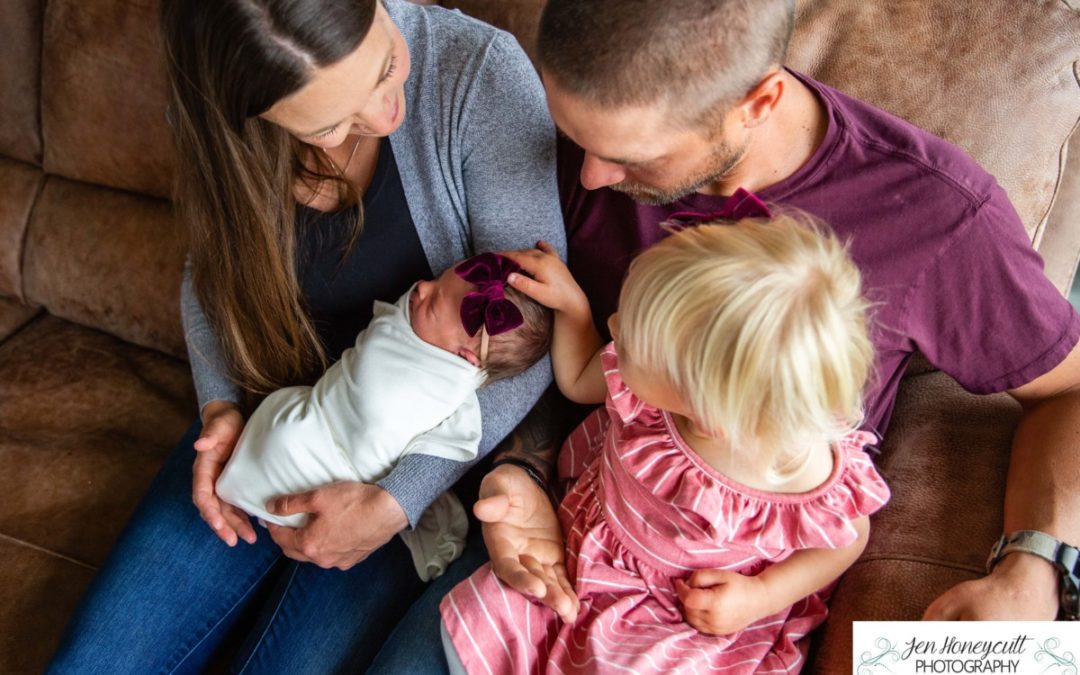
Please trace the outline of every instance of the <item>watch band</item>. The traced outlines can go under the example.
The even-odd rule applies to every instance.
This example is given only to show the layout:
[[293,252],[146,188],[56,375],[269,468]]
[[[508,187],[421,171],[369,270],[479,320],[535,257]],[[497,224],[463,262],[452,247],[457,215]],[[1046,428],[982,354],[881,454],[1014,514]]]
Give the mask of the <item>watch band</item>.
[[490,468],[489,471],[503,465],[511,465],[522,469],[540,488],[557,507],[558,501],[551,487],[537,468],[531,463],[525,460],[513,457],[505,457],[495,461]]
[[1062,617],[1071,620],[1080,619],[1080,549],[1065,543],[1045,533],[1034,530],[1021,530],[1003,535],[994,545],[987,562],[987,572],[990,573],[998,562],[1008,554],[1014,552],[1025,552],[1042,558],[1052,563],[1061,576],[1060,593],[1060,608]]

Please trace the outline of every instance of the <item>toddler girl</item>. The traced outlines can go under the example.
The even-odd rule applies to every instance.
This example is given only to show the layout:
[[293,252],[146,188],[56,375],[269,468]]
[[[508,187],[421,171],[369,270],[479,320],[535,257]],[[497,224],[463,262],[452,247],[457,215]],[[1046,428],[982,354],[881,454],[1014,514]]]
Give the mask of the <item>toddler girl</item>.
[[873,360],[859,274],[840,243],[793,216],[705,225],[679,231],[641,254],[631,266],[620,297],[619,310],[609,321],[614,343],[602,347],[583,293],[549,246],[513,256],[534,278],[517,287],[556,311],[552,355],[558,387],[572,401],[607,404],[584,421],[563,446],[559,461],[560,477],[573,481],[558,511],[566,542],[567,571],[581,605],[572,624],[502,585],[487,565],[453,590],[441,605],[449,661],[471,673],[669,672],[798,672],[804,657],[802,638],[825,619],[827,590],[863,551],[869,527],[867,516],[884,505],[890,494],[863,449],[874,437],[856,429],[861,419],[861,392]]
[[[216,485],[218,496],[262,520],[293,527],[304,525],[306,514],[276,516],[264,508],[271,498],[305,491],[337,481],[378,481],[405,455],[418,452],[463,462],[475,459],[481,435],[481,412],[475,392],[482,384],[523,372],[548,352],[552,325],[551,312],[505,284],[505,279],[519,267],[501,254],[485,253],[460,263],[434,281],[417,283],[393,305],[376,301],[373,320],[356,341],[313,387],[290,387],[274,392],[261,403],[245,426],[235,450]],[[463,508],[451,493],[445,493],[423,514],[415,530],[401,533],[423,581],[438,576],[461,552],[468,523]]]

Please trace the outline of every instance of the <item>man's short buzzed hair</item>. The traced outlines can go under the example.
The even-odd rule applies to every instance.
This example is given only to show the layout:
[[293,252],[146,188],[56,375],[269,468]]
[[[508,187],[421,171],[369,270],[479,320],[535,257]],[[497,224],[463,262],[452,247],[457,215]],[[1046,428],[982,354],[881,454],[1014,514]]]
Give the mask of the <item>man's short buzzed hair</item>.
[[665,101],[683,124],[694,124],[719,107],[727,108],[746,95],[771,67],[784,63],[794,21],[795,0],[548,0],[541,19],[538,40],[539,63],[546,76],[553,77],[562,89],[593,103],[606,106],[646,105]]

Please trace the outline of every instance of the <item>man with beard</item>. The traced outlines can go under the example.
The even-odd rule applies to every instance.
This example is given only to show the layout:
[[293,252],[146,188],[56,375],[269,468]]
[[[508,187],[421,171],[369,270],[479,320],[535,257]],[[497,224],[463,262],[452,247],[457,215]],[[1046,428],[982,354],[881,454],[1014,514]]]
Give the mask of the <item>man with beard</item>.
[[[616,308],[621,280],[634,255],[668,234],[660,225],[671,218],[704,219],[731,212],[730,196],[742,187],[776,208],[799,208],[825,221],[842,238],[851,240],[851,253],[863,274],[865,294],[875,306],[876,377],[866,393],[866,429],[884,435],[907,360],[918,350],[972,393],[1008,392],[1024,405],[1024,413],[1014,439],[1005,508],[1004,533],[1037,530],[1069,544],[1080,544],[1080,487],[1075,469],[1080,456],[1074,440],[1080,433],[1080,317],[1046,278],[1017,213],[996,181],[958,148],[876,108],[783,67],[794,18],[794,0],[549,0],[540,23],[538,54],[550,111],[561,133],[559,171],[571,270],[588,296],[599,328]],[[484,477],[475,513],[484,523],[484,538],[495,572],[507,584],[573,620],[578,607],[563,565],[562,534],[544,485],[552,480],[554,459],[565,432],[552,422],[552,406],[542,404],[497,451],[494,469]],[[1003,557],[990,575],[952,587],[927,608],[926,619],[1054,619],[1058,609],[1058,573],[1049,561],[1018,551]],[[383,655],[431,653],[436,600],[483,558],[475,548],[456,569],[430,588],[392,638]]]

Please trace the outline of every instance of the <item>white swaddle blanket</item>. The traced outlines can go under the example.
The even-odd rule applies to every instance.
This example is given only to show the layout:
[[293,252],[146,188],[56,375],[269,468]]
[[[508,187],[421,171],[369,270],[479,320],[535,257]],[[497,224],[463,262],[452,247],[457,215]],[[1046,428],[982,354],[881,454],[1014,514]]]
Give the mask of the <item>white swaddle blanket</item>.
[[[476,390],[484,380],[482,371],[458,356],[423,341],[412,330],[409,319],[409,292],[393,304],[375,302],[373,320],[356,341],[313,387],[289,387],[270,394],[249,418],[232,456],[215,486],[220,498],[267,522],[294,527],[303,525],[308,515],[275,516],[264,507],[271,498],[302,492],[337,481],[375,482],[387,475],[404,454],[421,453],[464,462],[476,457],[481,436],[481,415]],[[415,529],[400,535],[410,550],[418,574],[424,581],[437,577],[462,553],[468,524],[464,508],[451,492],[442,494],[422,516]]]

